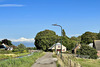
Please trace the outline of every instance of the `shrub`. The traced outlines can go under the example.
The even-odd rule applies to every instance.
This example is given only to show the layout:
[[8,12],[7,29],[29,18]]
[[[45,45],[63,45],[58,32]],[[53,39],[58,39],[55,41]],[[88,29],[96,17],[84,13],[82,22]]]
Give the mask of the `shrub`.
[[9,50],[0,50],[0,54],[9,54],[13,52]]
[[93,48],[86,45],[82,45],[80,49],[78,51],[77,49],[77,54],[80,55],[88,55],[90,57],[88,58],[97,59],[98,55],[97,57],[97,53],[96,49]]
[[29,51],[26,49],[22,49],[18,48],[20,49],[14,49],[12,52],[24,53],[27,53]]
[[11,51],[13,52],[18,52],[19,50],[18,49],[14,49],[14,50]]

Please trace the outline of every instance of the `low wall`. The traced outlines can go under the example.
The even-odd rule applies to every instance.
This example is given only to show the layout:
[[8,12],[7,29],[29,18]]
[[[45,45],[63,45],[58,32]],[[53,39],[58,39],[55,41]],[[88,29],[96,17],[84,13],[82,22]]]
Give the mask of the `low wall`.
[[[73,61],[72,58],[71,58],[65,54],[63,54],[61,59],[59,55],[58,58],[59,60],[57,61],[61,60],[59,61],[63,61],[59,63],[61,64],[60,67],[83,67],[78,63]],[[72,57],[73,57],[73,56],[72,55]]]

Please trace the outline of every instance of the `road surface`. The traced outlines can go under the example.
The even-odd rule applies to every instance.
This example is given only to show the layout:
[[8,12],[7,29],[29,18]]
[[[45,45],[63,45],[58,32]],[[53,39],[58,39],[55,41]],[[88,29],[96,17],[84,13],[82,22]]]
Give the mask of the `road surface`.
[[57,67],[56,64],[55,60],[56,61],[55,59],[57,58],[52,58],[52,53],[50,52],[46,52],[46,54],[42,57],[37,60],[36,63],[35,63],[30,67]]

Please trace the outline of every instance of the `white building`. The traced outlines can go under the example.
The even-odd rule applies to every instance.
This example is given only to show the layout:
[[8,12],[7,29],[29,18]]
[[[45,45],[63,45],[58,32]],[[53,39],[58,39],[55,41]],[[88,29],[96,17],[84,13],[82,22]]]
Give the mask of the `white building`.
[[[56,51],[61,51],[61,43],[57,43],[55,44],[48,49],[55,50],[56,48]],[[66,52],[66,47],[62,45],[62,52]]]
[[93,47],[93,43],[90,43],[89,46],[92,47]]
[[0,45],[0,49],[11,50],[13,50],[13,47],[9,47],[9,46],[3,43],[3,44]]

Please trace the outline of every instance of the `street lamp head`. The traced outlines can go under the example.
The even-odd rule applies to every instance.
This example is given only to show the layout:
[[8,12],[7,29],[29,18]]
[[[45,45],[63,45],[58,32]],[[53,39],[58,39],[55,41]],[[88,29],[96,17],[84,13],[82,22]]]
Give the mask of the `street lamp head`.
[[57,26],[57,24],[52,24],[53,26]]
[[62,26],[56,24],[52,24],[53,26],[57,26],[62,27]]

